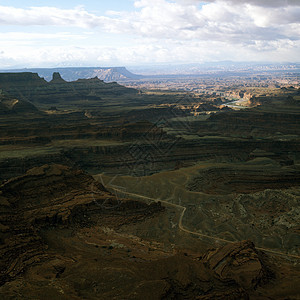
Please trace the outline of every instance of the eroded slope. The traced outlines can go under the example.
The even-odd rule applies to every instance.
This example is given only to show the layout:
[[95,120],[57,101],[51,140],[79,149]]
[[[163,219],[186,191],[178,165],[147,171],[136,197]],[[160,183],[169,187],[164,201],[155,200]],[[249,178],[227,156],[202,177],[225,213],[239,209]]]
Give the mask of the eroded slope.
[[[1,186],[1,258],[1,282],[0,295],[6,299],[125,299],[246,299],[274,293],[272,288],[276,282],[276,265],[264,254],[256,249],[253,243],[246,241],[211,249],[207,253],[204,246],[198,248],[197,238],[187,252],[173,244],[169,246],[166,242],[144,237],[129,229],[141,226],[150,231],[150,227],[160,223],[170,213],[159,202],[150,204],[135,200],[120,198],[108,192],[102,184],[96,182],[84,172],[61,165],[45,165],[30,170],[23,176],[9,180]],[[298,270],[288,268],[283,272],[288,279],[296,275]],[[287,281],[279,283],[292,295],[295,291]],[[160,227],[158,234],[165,236],[169,234],[166,227]]]

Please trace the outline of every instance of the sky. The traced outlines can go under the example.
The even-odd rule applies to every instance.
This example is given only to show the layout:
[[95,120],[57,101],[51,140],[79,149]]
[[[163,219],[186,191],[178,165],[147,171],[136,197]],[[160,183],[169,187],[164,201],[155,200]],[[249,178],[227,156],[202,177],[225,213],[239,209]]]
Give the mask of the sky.
[[84,66],[135,66],[165,64],[199,63],[229,60],[237,61],[284,62],[300,62],[300,0],[140,0],[0,0],[0,68]]

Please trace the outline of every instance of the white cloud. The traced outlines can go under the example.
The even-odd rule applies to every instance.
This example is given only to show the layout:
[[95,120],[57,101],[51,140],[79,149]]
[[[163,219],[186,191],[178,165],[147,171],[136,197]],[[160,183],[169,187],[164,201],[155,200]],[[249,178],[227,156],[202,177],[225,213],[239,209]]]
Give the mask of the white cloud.
[[93,14],[89,13],[81,6],[76,7],[73,9],[61,9],[54,7],[48,7],[44,6],[38,7],[32,7],[28,9],[24,9],[12,7],[4,6],[0,6],[0,24],[5,25],[21,25],[26,26],[33,25],[50,26],[48,25],[61,26],[71,26],[87,28],[95,27],[100,25],[106,22],[107,18],[102,16],[97,16]]
[[[74,64],[79,61],[83,64],[93,65],[96,61],[109,64],[130,64],[148,62],[191,62],[195,61],[231,59],[236,60],[271,60],[294,60],[299,61],[300,19],[300,1],[286,0],[249,0],[245,1],[231,0],[200,1],[196,0],[138,0],[134,2],[135,11],[131,12],[117,11],[109,11],[104,15],[98,15],[89,12],[83,7],[76,7],[72,9],[61,9],[53,7],[33,7],[28,9],[0,6],[0,29],[6,25],[25,26],[29,28],[46,28],[52,27],[52,31],[44,34],[36,32],[27,33],[15,32],[0,33],[0,64],[9,64],[23,62],[27,64],[44,65],[58,64],[63,61],[70,65]],[[103,32],[112,36],[116,33],[121,34],[125,37],[130,34],[136,38],[131,46],[121,44],[113,47],[101,40]],[[81,28],[94,28],[96,32],[83,33]],[[59,43],[59,39],[69,41],[70,45]],[[89,40],[84,46],[80,40],[85,38]],[[58,33],[53,32],[56,28],[60,29]],[[45,41],[40,46],[39,41]]]
[[[241,5],[248,4],[257,6],[270,7],[277,7],[294,6],[298,6],[299,4],[299,0],[224,0],[222,1],[237,5]],[[187,5],[195,4],[206,3],[219,2],[222,0],[173,0],[175,1],[182,4],[189,4]]]
[[[183,5],[184,1],[172,2],[165,0],[140,0],[134,2],[137,11],[131,13],[110,11],[108,16],[99,16],[89,13],[82,7],[77,7],[73,9],[60,9],[52,7],[33,7],[29,9],[22,9],[11,7],[0,6],[0,24],[13,25],[67,26],[74,27],[91,28],[98,27],[104,31],[114,33],[123,33],[139,35],[145,37],[152,37],[164,39],[208,39],[233,41],[238,39],[247,40],[260,40],[269,39],[270,32],[273,38],[289,38],[289,26],[285,27],[281,25],[298,24],[300,27],[300,2],[297,7],[287,6],[283,8],[269,8],[261,6],[255,6],[248,3],[258,3],[266,1],[239,1],[237,5],[232,5],[228,2],[236,0],[216,1],[204,5],[200,8],[194,5]],[[300,34],[296,34],[293,28],[292,39],[300,38]],[[265,32],[260,28],[268,28]],[[190,3],[198,1],[187,1]],[[242,5],[244,2],[249,4]]]
[[187,47],[186,43],[179,41],[166,41],[158,45],[154,39],[145,39],[133,46],[119,47],[107,47],[83,45],[81,46],[43,46],[38,48],[33,46],[23,45],[19,47],[2,47],[0,54],[0,62],[1,68],[22,64],[29,67],[74,66],[78,65],[87,66],[93,66],[98,65],[103,66],[140,65],[148,63],[182,63],[225,60],[224,55],[228,60],[244,61],[246,60],[255,61],[259,60],[266,61],[299,61],[299,53],[300,41],[291,41],[287,40],[273,41],[257,41],[250,44],[240,44],[233,46],[225,42],[215,41],[191,41]]
[[18,32],[11,32],[1,33],[0,31],[0,40],[3,41],[10,41],[12,40],[16,42],[25,40],[28,41],[46,39],[52,40],[61,39],[85,39],[86,37],[87,36],[76,34],[72,34],[68,32],[47,33],[38,33]]

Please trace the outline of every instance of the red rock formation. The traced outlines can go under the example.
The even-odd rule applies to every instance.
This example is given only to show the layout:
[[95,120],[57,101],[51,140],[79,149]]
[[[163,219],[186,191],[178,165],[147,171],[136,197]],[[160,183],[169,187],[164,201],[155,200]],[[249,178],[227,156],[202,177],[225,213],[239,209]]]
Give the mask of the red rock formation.
[[239,285],[246,290],[254,288],[266,277],[267,271],[263,264],[261,254],[255,249],[254,244],[250,241],[242,241],[244,242],[229,244],[218,249],[207,252],[203,258],[203,262],[208,265],[209,268],[214,271],[215,275],[221,280],[225,282],[232,279]]
[[[115,195],[110,193],[99,183],[93,180],[93,178],[82,171],[74,169],[61,165],[52,164],[30,169],[25,175],[10,179],[0,186],[0,256],[4,258],[1,262],[0,284],[8,281],[24,271],[28,266],[48,257],[45,253],[46,246],[42,241],[39,233],[39,229],[53,226],[75,224],[79,226],[86,226],[99,221],[106,225],[113,221],[110,225],[114,226],[140,220],[163,209],[159,204],[149,205],[135,201],[117,199]],[[114,214],[120,215],[118,220],[114,223]],[[128,216],[128,212],[132,213]]]

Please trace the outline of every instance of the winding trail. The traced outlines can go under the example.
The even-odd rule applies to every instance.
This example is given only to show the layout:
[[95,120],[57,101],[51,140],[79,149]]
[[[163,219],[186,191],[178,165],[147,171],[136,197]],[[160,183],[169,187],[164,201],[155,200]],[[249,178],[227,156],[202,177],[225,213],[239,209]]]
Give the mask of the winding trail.
[[[178,227],[180,230],[189,234],[195,235],[200,237],[207,238],[217,241],[220,241],[226,243],[234,243],[238,241],[232,241],[204,234],[197,232],[191,231],[187,229],[182,225],[182,221],[186,210],[186,207],[166,201],[149,197],[129,192],[124,191],[114,187],[110,187],[109,189],[116,191],[114,192],[119,192],[119,193],[143,199],[148,200],[155,202],[160,202],[166,205],[178,208],[182,210],[179,220]],[[256,247],[256,249],[273,254],[273,255],[282,256],[287,258],[300,259],[300,256],[296,255],[288,254],[284,253],[274,250],[266,248],[258,247]]]

